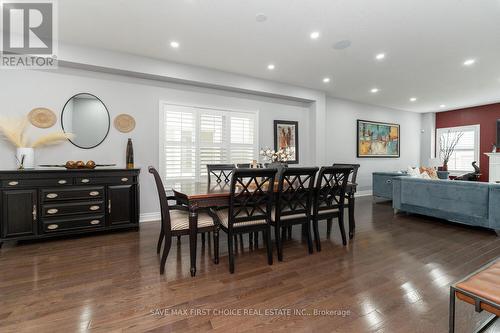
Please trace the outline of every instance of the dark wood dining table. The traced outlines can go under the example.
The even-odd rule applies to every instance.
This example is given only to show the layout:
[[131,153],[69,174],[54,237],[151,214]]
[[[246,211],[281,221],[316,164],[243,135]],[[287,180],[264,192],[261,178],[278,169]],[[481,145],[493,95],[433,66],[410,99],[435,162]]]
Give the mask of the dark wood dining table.
[[[211,208],[222,207],[226,207],[229,205],[230,191],[230,184],[226,183],[221,183],[211,184],[204,182],[180,182],[176,183],[166,184],[167,190],[171,189],[177,202],[188,207],[189,211],[189,217],[190,261],[190,268],[191,276],[195,277],[196,273],[197,237],[198,215],[200,211],[207,210]],[[349,183],[347,188],[346,195],[349,201],[349,233],[351,239],[353,237],[355,225],[354,216],[354,196],[357,184]]]

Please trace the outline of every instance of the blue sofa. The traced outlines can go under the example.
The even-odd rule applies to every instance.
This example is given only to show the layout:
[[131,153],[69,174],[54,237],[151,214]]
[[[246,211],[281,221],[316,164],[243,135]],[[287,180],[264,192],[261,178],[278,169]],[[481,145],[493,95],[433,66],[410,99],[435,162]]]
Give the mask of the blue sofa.
[[475,182],[440,180],[431,180],[409,177],[394,177],[391,179],[393,187],[393,206],[394,210],[431,216],[463,224],[483,227],[495,230],[498,234],[500,231],[500,184],[495,184]]

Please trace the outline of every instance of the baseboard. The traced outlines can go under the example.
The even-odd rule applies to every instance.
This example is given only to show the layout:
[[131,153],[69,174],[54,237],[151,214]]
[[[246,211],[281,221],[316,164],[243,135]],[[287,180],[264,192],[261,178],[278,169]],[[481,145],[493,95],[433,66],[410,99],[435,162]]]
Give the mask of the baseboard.
[[355,193],[355,197],[371,196],[373,195],[373,191],[371,190],[367,190],[363,191],[359,191]]
[[139,222],[146,222],[159,221],[161,218],[161,213],[159,212],[154,212],[152,213],[144,213],[140,214]]

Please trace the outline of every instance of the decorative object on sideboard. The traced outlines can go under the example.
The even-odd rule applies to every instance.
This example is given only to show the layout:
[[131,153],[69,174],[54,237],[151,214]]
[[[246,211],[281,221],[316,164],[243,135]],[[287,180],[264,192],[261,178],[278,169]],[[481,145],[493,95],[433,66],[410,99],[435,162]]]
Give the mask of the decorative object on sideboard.
[[57,117],[53,111],[47,108],[40,107],[38,108],[33,108],[28,115],[29,120],[32,125],[38,128],[49,128],[55,125],[56,121],[57,121]]
[[400,158],[400,125],[398,124],[375,122],[373,121],[357,120],[357,158]]
[[94,169],[97,167],[114,167],[117,165],[115,164],[97,164],[93,161],[91,160],[86,162],[80,161],[69,161],[64,164],[43,164],[39,165],[39,167],[46,168],[56,168],[77,169],[84,169],[89,170]]
[[265,161],[269,162],[265,167],[278,169],[276,174],[281,175],[284,170],[287,166],[288,161],[292,158],[291,152],[291,148],[284,148],[277,151],[269,149],[268,147],[260,150],[260,154],[264,159]]
[[28,122],[27,117],[9,118],[3,116],[0,120],[0,131],[9,143],[10,142],[16,149],[16,158],[19,169],[31,169],[35,167],[35,159],[34,148],[61,143],[66,140],[73,137],[72,133],[53,132],[41,136],[32,142],[29,141],[25,134],[25,132]]
[[99,146],[106,138],[109,132],[111,123],[110,116],[105,104],[97,96],[87,93],[81,93],[71,97],[64,106],[61,115],[61,125],[64,132],[70,132],[76,135],[75,139],[70,139],[71,144],[83,149],[90,149]]
[[443,162],[443,166],[440,169],[440,171],[448,171],[448,163],[450,159],[454,152],[457,145],[464,134],[463,132],[451,131],[449,130],[445,133],[443,133],[440,139],[440,157]]
[[299,145],[298,126],[298,122],[296,121],[274,120],[274,147],[275,151],[279,151],[284,149],[288,149],[288,158],[287,163],[294,164],[299,162]]
[[114,125],[117,130],[123,133],[128,133],[135,129],[136,123],[135,119],[131,115],[125,114],[121,114],[117,116],[116,116],[114,120]]
[[496,144],[493,143],[492,146],[491,151],[492,153],[496,153],[497,152],[497,148]]
[[134,167],[134,156],[132,140],[133,139],[129,138],[127,143],[126,156],[126,168],[129,169],[133,169]]

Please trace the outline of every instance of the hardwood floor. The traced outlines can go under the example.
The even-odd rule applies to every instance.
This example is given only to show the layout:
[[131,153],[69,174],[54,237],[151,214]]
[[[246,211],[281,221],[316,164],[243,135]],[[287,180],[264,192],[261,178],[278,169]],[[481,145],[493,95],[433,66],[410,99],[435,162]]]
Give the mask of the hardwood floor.
[[[300,228],[294,228],[293,239],[284,244],[284,262],[278,262],[274,250],[274,265],[268,267],[262,239],[257,250],[249,249],[245,239],[245,247],[238,250],[235,275],[229,274],[225,236],[221,237],[221,260],[219,265],[212,264],[211,245],[206,245],[199,256],[198,271],[196,278],[190,278],[188,238],[184,237],[180,246],[174,239],[164,276],[159,276],[159,259],[155,252],[159,223],[142,223],[140,232],[123,232],[70,239],[20,244],[5,244],[0,253],[0,332],[51,332],[178,331],[187,332],[212,331],[227,332],[291,330],[305,332],[447,332],[449,285],[500,255],[500,237],[489,231],[466,227],[420,216],[400,214],[395,216],[389,203],[373,203],[371,196],[357,199],[357,227],[355,239],[343,248],[336,222],[330,239],[326,239],[326,223],[321,223],[322,252],[308,255],[306,243],[300,240]],[[457,301],[457,332],[470,332],[487,314],[475,314],[472,306]],[[274,309],[303,310],[312,315],[267,314]],[[499,320],[487,332],[500,332]],[[234,312],[239,310],[254,311],[248,315]],[[331,311],[314,315],[313,310]],[[198,309],[199,316],[191,312]]]

